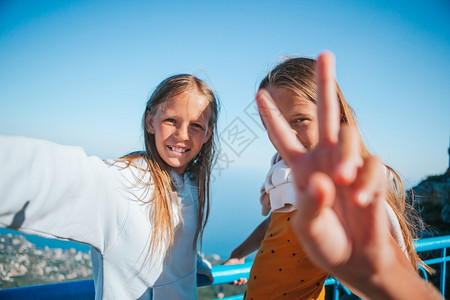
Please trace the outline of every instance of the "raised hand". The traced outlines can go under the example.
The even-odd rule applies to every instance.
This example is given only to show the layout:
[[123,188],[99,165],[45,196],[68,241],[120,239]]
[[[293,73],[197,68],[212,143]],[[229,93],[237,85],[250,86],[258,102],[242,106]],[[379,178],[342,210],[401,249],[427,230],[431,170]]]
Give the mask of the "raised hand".
[[390,234],[388,221],[384,205],[387,183],[383,164],[374,156],[363,158],[360,152],[360,138],[356,129],[349,126],[340,124],[340,115],[334,71],[334,56],[329,52],[324,52],[318,58],[316,81],[318,88],[317,110],[319,123],[319,141],[312,149],[307,149],[299,140],[283,116],[267,90],[261,89],[256,96],[258,107],[271,141],[287,164],[291,167],[297,193],[297,212],[294,224],[296,232],[305,250],[313,262],[366,293],[371,294],[374,280],[379,284],[390,276],[379,278],[380,274],[395,265],[415,280],[415,273]]

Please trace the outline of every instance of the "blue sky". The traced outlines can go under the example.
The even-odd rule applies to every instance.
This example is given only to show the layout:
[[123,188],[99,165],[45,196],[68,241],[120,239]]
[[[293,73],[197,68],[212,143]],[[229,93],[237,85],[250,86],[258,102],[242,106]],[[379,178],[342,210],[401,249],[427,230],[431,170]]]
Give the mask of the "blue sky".
[[[193,73],[212,85],[223,103],[218,130],[222,138],[222,155],[215,173],[213,210],[211,216],[211,227],[230,227],[223,239],[238,239],[248,233],[259,220],[258,190],[268,168],[268,161],[274,151],[253,113],[252,101],[258,84],[265,74],[284,55],[315,56],[324,49],[333,50],[337,60],[337,78],[347,99],[356,111],[363,137],[370,150],[379,155],[402,175],[408,188],[427,176],[442,173],[447,169],[450,128],[450,2],[442,0],[428,1],[131,1],[56,1],[0,1],[0,134],[19,135],[41,138],[64,144],[82,146],[88,154],[108,158],[116,157],[142,147],[141,119],[146,100],[156,85],[167,76],[184,72]],[[233,216],[237,222],[226,221]]]

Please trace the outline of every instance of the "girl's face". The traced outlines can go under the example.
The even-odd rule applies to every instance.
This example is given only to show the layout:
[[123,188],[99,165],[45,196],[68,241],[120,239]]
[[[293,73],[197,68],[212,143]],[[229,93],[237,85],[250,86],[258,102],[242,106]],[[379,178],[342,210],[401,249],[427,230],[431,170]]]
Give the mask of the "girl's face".
[[299,96],[287,88],[273,86],[269,86],[268,90],[280,111],[291,126],[300,141],[307,149],[311,149],[315,147],[319,140],[318,115],[316,104],[304,98]]
[[172,98],[164,104],[159,105],[152,116],[147,111],[146,120],[146,126],[148,131],[154,135],[157,150],[162,159],[177,173],[182,175],[190,161],[198,154],[201,149],[203,144],[212,136],[213,128],[209,128],[208,125],[211,115],[211,111],[208,99],[202,94],[195,90],[184,92]]

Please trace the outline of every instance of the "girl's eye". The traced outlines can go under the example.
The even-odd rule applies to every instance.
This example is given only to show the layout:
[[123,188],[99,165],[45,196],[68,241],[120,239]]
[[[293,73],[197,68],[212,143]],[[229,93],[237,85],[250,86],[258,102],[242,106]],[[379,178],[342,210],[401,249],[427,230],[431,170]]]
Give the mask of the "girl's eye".
[[193,123],[192,126],[195,128],[203,129],[203,126],[202,125],[197,123]]
[[295,124],[301,123],[309,120],[306,118],[299,118],[297,119],[296,119],[292,122]]

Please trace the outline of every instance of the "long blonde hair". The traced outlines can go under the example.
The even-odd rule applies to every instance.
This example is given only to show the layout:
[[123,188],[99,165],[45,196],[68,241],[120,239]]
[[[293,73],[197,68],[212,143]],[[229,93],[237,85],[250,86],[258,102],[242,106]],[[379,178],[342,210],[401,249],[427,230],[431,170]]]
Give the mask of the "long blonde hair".
[[[282,87],[289,89],[301,97],[307,99],[313,103],[317,103],[317,86],[315,79],[316,60],[310,58],[302,57],[293,58],[289,57],[273,68],[260,84],[260,88],[268,88],[269,86]],[[419,228],[423,224],[417,213],[410,204],[406,202],[404,187],[400,176],[390,167],[386,165],[386,167],[392,175],[390,179],[387,197],[387,202],[392,208],[400,224],[401,229],[407,252],[412,265],[417,270],[419,264],[429,271],[430,269],[422,261],[416,253],[414,245],[414,239],[417,239],[417,235]],[[348,124],[358,128],[355,113],[345,99],[341,90],[336,81],[336,87],[338,99],[340,107],[340,122]],[[365,158],[370,155],[360,136],[360,147],[361,155]]]
[[146,183],[147,187],[154,186],[153,197],[147,202],[153,204],[149,215],[153,228],[151,243],[151,253],[163,245],[162,251],[166,251],[171,248],[176,237],[172,205],[175,204],[178,208],[176,212],[178,219],[182,221],[180,210],[176,196],[174,183],[170,174],[171,167],[162,159],[157,150],[154,135],[149,132],[146,127],[146,114],[154,115],[158,109],[174,97],[186,91],[196,91],[205,96],[209,102],[211,114],[207,128],[214,128],[212,136],[203,145],[196,157],[188,164],[186,171],[193,175],[198,193],[198,223],[193,243],[193,247],[197,246],[197,241],[202,239],[203,231],[208,219],[210,208],[210,177],[216,157],[216,132],[219,109],[219,102],[214,93],[205,82],[190,74],[179,74],[167,78],[158,85],[147,102],[142,121],[142,125],[144,132],[145,152],[134,152],[120,159],[130,165],[135,159],[142,158],[147,162],[147,170],[151,175],[151,182]]

